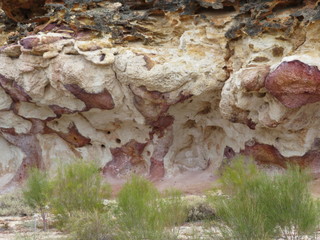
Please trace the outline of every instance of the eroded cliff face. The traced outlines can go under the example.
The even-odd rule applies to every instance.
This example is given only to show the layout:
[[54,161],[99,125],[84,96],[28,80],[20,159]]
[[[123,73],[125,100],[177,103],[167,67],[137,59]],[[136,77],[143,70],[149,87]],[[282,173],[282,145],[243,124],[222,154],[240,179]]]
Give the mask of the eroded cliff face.
[[238,154],[252,155],[258,162],[284,167],[287,161],[311,167],[316,177],[320,168],[320,61],[320,23],[320,7],[318,1],[276,0],[272,1],[198,0],[155,1],[151,0],[129,1],[83,0],[48,1],[22,0],[14,4],[10,1],[2,0],[2,23],[0,65],[0,147],[1,151],[0,180],[2,186],[23,180],[29,167],[33,166],[54,171],[61,161],[66,162],[79,158],[98,160],[105,175],[121,178],[133,172],[159,179],[189,171],[218,169],[224,162]]

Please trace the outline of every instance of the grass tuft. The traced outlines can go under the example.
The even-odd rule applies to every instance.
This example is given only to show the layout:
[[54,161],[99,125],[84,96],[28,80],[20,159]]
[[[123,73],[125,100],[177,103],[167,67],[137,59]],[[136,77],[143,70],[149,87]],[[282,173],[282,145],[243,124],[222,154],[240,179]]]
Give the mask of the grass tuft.
[[11,193],[7,193],[0,196],[0,216],[30,216],[34,214],[34,210],[29,206],[23,197],[23,194],[20,192],[13,192]]
[[222,186],[226,193],[229,194],[218,198],[213,198],[217,216],[221,221],[218,227],[225,239],[254,240],[259,239],[263,240],[281,236],[286,239],[296,239],[291,236],[312,236],[317,229],[320,220],[319,211],[319,202],[313,199],[308,188],[308,183],[310,178],[306,172],[302,170],[297,166],[289,166],[286,172],[280,175],[270,177],[264,172],[258,169],[254,163],[247,163],[242,159],[238,159],[229,167],[225,171],[221,178]]
[[111,191],[110,186],[102,181],[102,177],[100,173],[97,165],[91,162],[86,162],[83,160],[78,160],[78,161],[59,169],[57,175],[53,181],[53,198],[51,201],[52,209],[58,220],[59,225],[62,226],[68,222],[68,218],[72,216],[75,212],[84,211],[90,212],[103,210],[103,199],[110,197]]
[[187,213],[185,206],[181,198],[181,194],[177,191],[172,190],[165,193],[163,198],[161,195],[151,183],[142,177],[133,176],[130,181],[126,183],[118,195],[119,213],[117,217],[117,224],[119,231],[114,239],[121,240],[129,239],[136,240],[146,239],[151,240],[173,239],[177,238],[176,234],[172,231],[173,227],[178,225],[185,221]]

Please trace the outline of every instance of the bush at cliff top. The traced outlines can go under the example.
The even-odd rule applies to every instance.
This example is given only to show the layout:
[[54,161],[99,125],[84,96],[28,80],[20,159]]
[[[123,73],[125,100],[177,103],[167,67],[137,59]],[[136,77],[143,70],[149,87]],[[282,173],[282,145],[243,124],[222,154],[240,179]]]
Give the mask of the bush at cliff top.
[[110,197],[111,190],[110,186],[102,181],[102,177],[97,165],[91,162],[86,162],[83,160],[79,160],[74,163],[67,165],[58,169],[57,175],[53,181],[53,193],[52,206],[53,212],[57,217],[61,226],[65,224],[70,216],[79,211],[101,211],[103,208],[103,199]]
[[223,190],[229,195],[211,200],[215,207],[217,216],[221,220],[218,226],[222,234],[225,239],[252,240],[260,239],[263,240],[281,236],[286,239],[291,239],[307,235],[313,235],[319,224],[319,202],[313,199],[308,188],[308,182],[310,178],[306,172],[302,170],[297,166],[288,166],[288,169],[282,174],[272,177],[260,170],[252,163],[245,163],[242,159],[234,160],[232,165],[226,169],[221,178]]

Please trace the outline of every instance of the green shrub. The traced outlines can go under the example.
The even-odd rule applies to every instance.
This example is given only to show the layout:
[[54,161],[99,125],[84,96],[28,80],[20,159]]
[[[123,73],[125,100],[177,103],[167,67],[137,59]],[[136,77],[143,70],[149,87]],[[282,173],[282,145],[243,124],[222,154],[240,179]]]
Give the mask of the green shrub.
[[89,212],[77,212],[71,217],[69,221],[68,226],[71,232],[71,239],[78,240],[112,240],[111,232],[112,234],[114,230],[111,229],[110,224],[110,218],[108,214],[99,212],[97,211]]
[[320,220],[319,212],[320,208],[319,201],[313,199],[308,188],[308,183],[311,177],[304,171],[302,171],[298,166],[289,165],[286,173],[275,177],[273,182],[274,194],[273,203],[270,203],[270,199],[264,199],[264,201],[270,205],[269,209],[276,204],[276,208],[273,207],[273,212],[269,211],[268,217],[277,222],[282,234],[286,236],[292,232],[295,236],[311,235],[316,231]]
[[159,203],[160,204],[161,214],[163,221],[167,227],[179,226],[187,221],[188,215],[188,210],[186,202],[182,199],[182,193],[179,191],[175,189],[169,189],[164,192],[161,196],[162,197]]
[[14,192],[10,193],[7,193],[0,196],[0,216],[18,216],[16,215],[23,216],[28,216],[33,214],[34,213],[34,209],[33,209],[28,205],[23,197],[23,194],[20,192]]
[[222,176],[222,187],[231,195],[217,198],[216,197],[214,202],[217,216],[222,220],[218,226],[223,236],[227,239],[252,240],[261,239],[269,239],[280,236],[285,237],[292,233],[296,236],[311,235],[316,231],[319,221],[319,205],[317,201],[312,198],[308,188],[308,175],[298,167],[290,166],[286,172],[277,176],[271,177],[262,171],[257,169],[253,163],[245,163],[242,159],[235,160],[234,164],[227,168]]
[[184,204],[179,193],[174,191],[167,192],[164,198],[161,198],[161,195],[151,183],[142,177],[134,176],[124,185],[118,196],[118,211],[115,230],[116,229],[120,230],[115,235],[115,239],[120,240],[127,240],[125,239],[138,240],[144,239],[153,240],[176,239],[176,237],[171,230],[169,229],[185,220],[186,214]]
[[74,212],[83,211],[101,211],[103,208],[103,199],[108,198],[111,192],[111,187],[107,184],[102,182],[102,177],[96,164],[82,160],[79,160],[74,163],[65,166],[59,169],[56,177],[53,182],[53,195],[52,204],[53,212],[57,217],[59,225],[62,226],[67,222],[69,217],[73,215]]
[[263,174],[259,176],[259,172],[255,164],[250,160],[245,161],[247,160],[245,158],[241,157],[239,159],[235,159],[229,167],[227,166],[220,179],[220,181],[222,184],[223,189],[225,193],[233,193],[238,192],[243,188],[245,187],[248,182],[251,182],[251,180],[264,177]]
[[46,213],[46,207],[49,203],[49,202],[51,195],[51,187],[50,182],[45,172],[40,170],[36,168],[32,168],[28,173],[28,178],[23,192],[23,196],[29,206],[35,209],[40,211],[43,222],[43,227],[46,232],[47,226]]

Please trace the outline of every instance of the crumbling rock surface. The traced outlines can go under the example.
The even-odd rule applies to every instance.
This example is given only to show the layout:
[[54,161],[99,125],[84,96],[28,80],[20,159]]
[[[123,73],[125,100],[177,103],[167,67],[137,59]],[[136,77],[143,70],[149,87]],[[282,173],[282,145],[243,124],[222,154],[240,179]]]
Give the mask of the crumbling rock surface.
[[60,161],[69,162],[76,158],[85,158],[99,161],[103,172],[107,177],[122,178],[134,172],[147,176],[155,181],[182,173],[196,171],[212,171],[239,154],[251,156],[261,164],[274,165],[285,167],[287,162],[293,162],[312,169],[315,177],[319,176],[320,148],[319,142],[320,58],[319,23],[320,9],[318,1],[312,0],[299,1],[289,0],[250,1],[234,0],[157,0],[122,1],[90,0],[48,0],[44,1],[22,0],[13,5],[11,1],[1,0],[2,8],[6,14],[1,14],[0,59],[0,144],[2,155],[0,167],[0,182],[2,186],[25,179],[28,168],[35,166],[53,173]]

